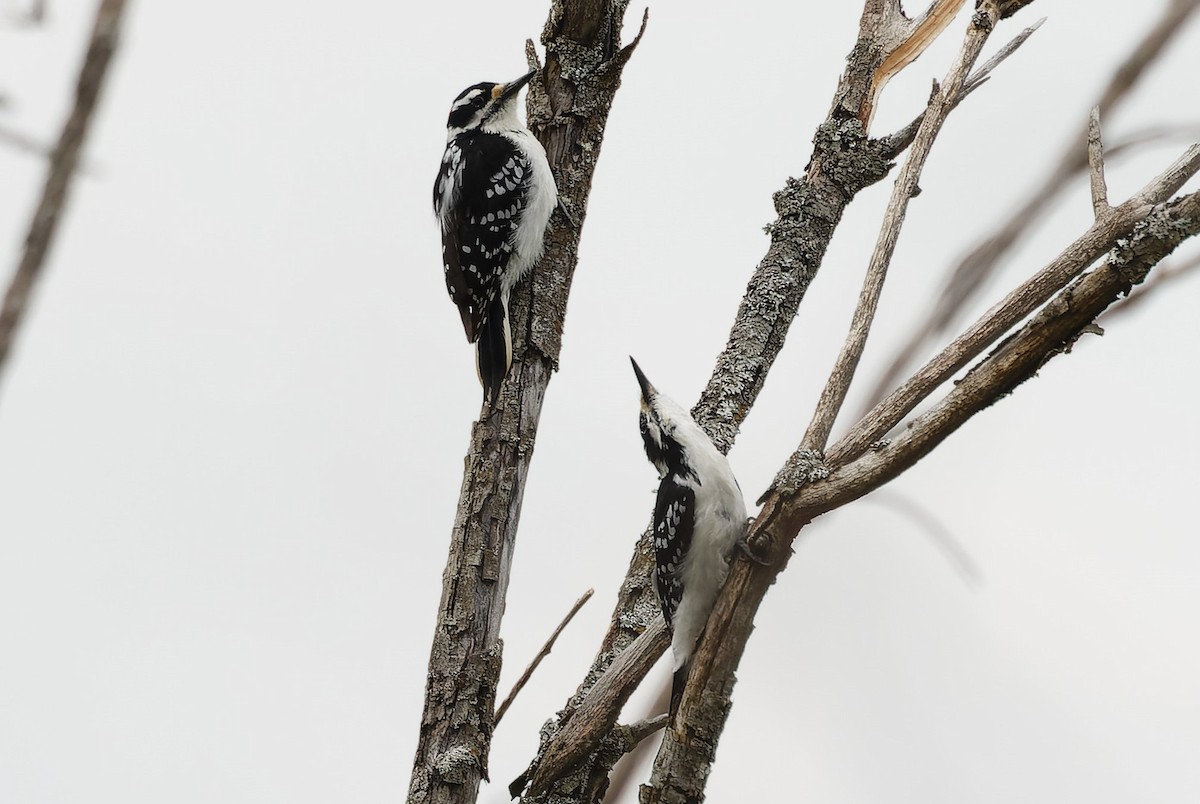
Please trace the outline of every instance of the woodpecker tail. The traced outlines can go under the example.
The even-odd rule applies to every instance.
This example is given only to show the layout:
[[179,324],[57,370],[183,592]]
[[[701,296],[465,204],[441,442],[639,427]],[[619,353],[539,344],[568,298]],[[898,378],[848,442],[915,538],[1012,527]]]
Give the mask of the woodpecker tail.
[[672,679],[672,685],[668,716],[668,727],[674,726],[678,709],[685,687],[690,667],[690,661],[683,665],[674,671]]
[[479,334],[477,346],[477,369],[479,378],[483,387],[485,404],[495,405],[501,385],[511,367],[512,349],[505,294],[497,294],[496,298],[490,303],[486,319]]

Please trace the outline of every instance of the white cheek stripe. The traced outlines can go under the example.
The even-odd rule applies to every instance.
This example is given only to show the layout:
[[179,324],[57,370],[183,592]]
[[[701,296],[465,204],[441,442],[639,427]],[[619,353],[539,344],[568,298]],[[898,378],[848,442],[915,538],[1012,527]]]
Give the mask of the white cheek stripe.
[[482,93],[482,90],[475,89],[453,103],[450,111],[452,112],[470,103]]

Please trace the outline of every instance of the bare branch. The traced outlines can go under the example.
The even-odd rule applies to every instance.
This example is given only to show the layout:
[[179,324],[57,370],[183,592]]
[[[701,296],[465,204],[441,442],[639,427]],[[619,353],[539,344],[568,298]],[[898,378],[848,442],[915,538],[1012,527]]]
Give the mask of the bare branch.
[[578,599],[555,629],[537,654],[516,682],[508,695],[496,710],[493,721],[493,726],[498,726],[514,699],[529,681],[533,673],[544,658],[550,654],[557,639],[565,628],[579,611],[591,598],[594,594],[594,589],[589,589]]
[[0,375],[4,368],[62,218],[69,195],[70,186],[111,61],[117,46],[121,21],[125,5],[124,0],[102,0],[97,10],[87,51],[76,85],[75,100],[50,159],[45,185],[26,235],[23,252],[0,307]]
[[1140,286],[1125,299],[1108,309],[1100,319],[1101,324],[1107,326],[1114,318],[1118,318],[1132,310],[1138,308],[1148,295],[1155,295],[1178,280],[1200,273],[1200,252],[1178,264],[1174,264],[1156,269],[1150,279]]
[[[517,284],[510,302],[514,362],[495,409],[474,423],[443,581],[442,596],[432,642],[424,704],[408,799],[423,804],[466,804],[476,800],[481,779],[486,779],[502,650],[499,634],[524,492],[545,393],[558,361],[566,309],[587,203],[612,100],[631,50],[621,50],[620,29],[626,4],[621,0],[585,3],[554,4],[542,36],[547,55],[545,70],[528,86],[527,119],[545,147],[563,203],[552,220],[542,259],[528,278]],[[578,225],[568,225],[563,208],[569,208]]]
[[[842,212],[860,190],[885,177],[902,146],[866,138],[859,117],[872,108],[872,78],[884,60],[902,40],[883,36],[880,22],[893,12],[896,0],[866,0],[857,40],[835,92],[827,119],[817,130],[807,171],[803,179],[791,179],[774,197],[778,218],[767,230],[771,238],[770,247],[749,281],[729,336],[702,396],[691,414],[722,451],[728,451],[764,383],[806,293],[817,272]],[[613,622],[602,643],[589,675],[556,720],[546,724],[539,753],[520,782],[532,776],[548,754],[562,755],[557,730],[580,717],[575,710],[607,666],[647,628],[657,627],[659,608],[649,579],[652,563],[647,532],[642,535],[635,550],[614,611]],[[608,771],[600,749],[594,746],[590,755],[543,796],[525,795],[524,801],[588,801],[585,793],[605,785]],[[659,653],[667,646],[664,638]]]
[[976,12],[956,60],[950,68],[942,87],[934,92],[903,167],[896,179],[847,338],[830,374],[802,443],[802,449],[824,450],[836,418],[842,406],[864,350],[886,276],[906,214],[909,201],[916,191],[922,170],[934,143],[970,70],[991,33],[998,18],[998,11],[990,15]]
[[560,714],[559,730],[541,752],[530,768],[509,786],[514,796],[528,785],[528,797],[535,797],[545,794],[553,784],[575,769],[584,758],[595,749],[601,739],[614,726],[622,708],[638,685],[669,645],[670,639],[660,616],[610,664],[583,695],[576,695],[577,702]]
[[[1044,16],[1032,25],[1026,28],[966,78],[959,90],[952,98],[951,109],[955,108],[969,95],[989,80],[992,72],[1005,60],[1024,44],[1032,34],[1042,26],[1046,19]],[[924,109],[915,119],[902,129],[882,139],[888,144],[887,153],[893,158],[898,155],[911,144],[925,117],[926,112]]]
[[1200,169],[1200,143],[1192,146],[1173,164],[1124,204],[1111,208],[1057,258],[1009,294],[899,388],[880,403],[826,454],[829,465],[838,465],[864,453],[871,443],[881,438],[939,386],[1069,282],[1147,217],[1153,206],[1166,200]]
[[870,104],[865,110],[865,116],[860,115],[864,130],[868,130],[878,99],[889,80],[917,59],[932,44],[951,22],[963,5],[963,0],[934,0],[926,11],[919,17],[911,21],[905,18],[898,2],[886,3],[884,9],[885,13],[876,23],[874,31],[886,44],[888,53],[872,76],[870,91]]
[[1065,288],[1016,334],[1005,341],[981,363],[966,374],[935,407],[913,421],[896,440],[831,473],[828,479],[800,490],[794,499],[784,504],[785,516],[796,522],[804,522],[853,500],[894,478],[922,458],[972,416],[1002,398],[1034,374],[1052,357],[1068,351],[1079,335],[1094,328],[1093,320],[1133,286],[1142,283],[1150,269],[1172,252],[1181,242],[1200,233],[1200,191],[1158,206],[1139,223],[1132,235],[1115,249],[1105,264]]
[[1090,188],[1092,203],[1094,214],[1097,219],[1109,210],[1106,178],[1105,180],[1104,151],[1100,123],[1100,111],[1099,106],[1093,106],[1089,115],[1087,141],[1087,155],[1089,168]]
[[676,739],[674,729],[666,731],[658,764],[669,750],[677,763],[668,788],[662,784],[657,766],[652,789],[641,801],[697,801],[693,779],[704,779],[729,710],[734,674],[752,629],[753,619],[768,588],[786,565],[795,537],[812,519],[873,491],[903,472],[973,416],[1008,394],[1040,369],[1051,357],[1068,351],[1075,338],[1092,327],[1095,317],[1132,285],[1142,281],[1148,271],[1183,240],[1200,232],[1200,193],[1194,193],[1154,209],[1107,263],[1065,289],[1015,336],[1006,341],[956,385],[934,409],[917,419],[892,445],[880,445],[851,464],[834,470],[829,476],[792,491],[772,493],[752,525],[748,538],[772,563],[766,567],[743,559],[735,562],[698,645],[677,718],[687,724],[685,736]]
[[631,744],[631,750],[649,736],[665,727],[669,718],[666,712],[627,726],[617,726],[618,730],[621,730]]
[[[1055,162],[1057,168],[1047,174],[1042,184],[1030,193],[1023,204],[989,236],[962,258],[949,272],[941,293],[930,313],[896,351],[883,374],[867,396],[868,405],[874,404],[895,388],[912,362],[919,356],[929,341],[945,332],[954,321],[958,313],[978,294],[1001,260],[1026,235],[1034,231],[1044,212],[1070,184],[1072,178],[1086,168],[1086,132],[1082,130],[1068,140],[1061,155]],[[1110,117],[1137,82],[1165,51],[1167,46],[1183,27],[1189,16],[1200,7],[1200,0],[1172,0],[1161,16],[1113,73],[1097,101],[1103,115]]]

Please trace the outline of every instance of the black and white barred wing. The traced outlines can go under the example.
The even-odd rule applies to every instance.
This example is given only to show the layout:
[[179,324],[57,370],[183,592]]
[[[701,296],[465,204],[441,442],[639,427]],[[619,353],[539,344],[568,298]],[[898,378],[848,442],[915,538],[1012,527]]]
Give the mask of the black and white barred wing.
[[446,285],[452,299],[459,308],[468,342],[478,341],[492,301],[500,294],[501,278],[511,256],[517,216],[522,207],[525,190],[531,176],[530,165],[515,145],[504,136],[479,132],[461,134],[448,145],[434,189],[434,206],[442,225],[443,255]]
[[654,579],[668,629],[673,630],[674,616],[683,595],[683,587],[681,577],[681,565],[691,545],[695,513],[695,490],[667,476],[660,484],[656,504],[652,542],[655,556]]

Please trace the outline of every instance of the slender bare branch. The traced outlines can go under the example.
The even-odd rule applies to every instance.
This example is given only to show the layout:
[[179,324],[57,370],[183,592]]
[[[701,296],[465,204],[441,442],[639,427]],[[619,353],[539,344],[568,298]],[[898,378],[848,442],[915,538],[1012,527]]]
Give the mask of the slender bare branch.
[[509,694],[497,708],[493,721],[493,726],[498,726],[516,696],[520,693],[544,658],[550,654],[557,639],[565,628],[586,603],[594,596],[594,589],[588,589],[574,604],[549,637],[538,653],[514,684]]
[[[1046,175],[1041,185],[1034,189],[1020,206],[986,238],[955,264],[948,274],[941,292],[929,314],[895,352],[886,369],[867,396],[867,406],[873,405],[894,389],[909,368],[930,341],[948,330],[958,314],[981,290],[1000,262],[1022,238],[1035,231],[1047,208],[1069,187],[1072,179],[1086,168],[1086,132],[1082,129],[1066,141],[1062,154],[1054,163],[1058,166]],[[1139,41],[1112,74],[1096,102],[1104,116],[1109,118],[1139,80],[1158,59],[1189,18],[1200,6],[1200,0],[1172,0],[1161,16]]]
[[1091,197],[1094,214],[1097,219],[1107,212],[1109,208],[1107,184],[1105,177],[1104,152],[1100,121],[1100,111],[1099,106],[1093,106],[1090,112],[1088,122],[1087,147],[1087,156],[1089,168],[1089,180]]
[[124,0],[101,0],[96,13],[88,47],[76,85],[75,100],[50,159],[45,184],[27,233],[21,258],[11,280],[0,308],[0,376],[3,371],[61,221],[68,200],[71,183],[118,41],[121,21],[125,6]]
[[[955,108],[969,95],[988,81],[993,71],[1027,41],[1030,36],[1042,26],[1047,18],[1043,17],[1030,26],[1024,29],[982,65],[974,70],[965,80],[959,90],[953,97],[951,103],[951,111]],[[911,144],[924,120],[926,112],[924,109],[917,117],[902,129],[882,139],[890,146],[888,153],[893,157],[897,156]]]
[[956,383],[944,399],[927,412],[916,418],[894,442],[873,450],[844,467],[831,472],[827,479],[804,488],[784,506],[786,517],[801,523],[853,500],[891,480],[921,459],[969,418],[999,400],[1037,372],[1048,359],[1068,351],[1079,335],[1094,328],[1093,320],[1133,286],[1142,283],[1149,271],[1185,240],[1200,233],[1200,191],[1155,207],[1099,268],[1067,286],[1026,325]]
[[618,728],[623,730],[630,742],[635,746],[640,743],[647,737],[665,727],[669,718],[666,712],[652,717],[627,726],[619,726]]
[[509,786],[514,795],[527,788],[527,797],[537,797],[545,794],[553,784],[575,769],[595,748],[599,742],[612,728],[629,697],[667,647],[670,639],[660,616],[604,670],[575,705],[560,713],[559,730],[540,754],[537,762]]
[[916,191],[921,174],[934,142],[951,110],[965,80],[998,20],[998,12],[993,7],[991,15],[975,13],[961,48],[942,85],[934,91],[905,162],[896,179],[847,338],[830,374],[802,443],[803,448],[820,451],[825,447],[837,416],[840,411],[866,345],[886,276],[906,214],[909,201]]
[[[673,729],[666,732],[649,793],[644,787],[642,801],[699,801],[694,780],[705,778],[729,709],[734,675],[752,629],[753,619],[767,590],[786,565],[795,537],[812,519],[871,492],[902,473],[973,416],[1004,397],[1037,372],[1051,357],[1068,351],[1077,337],[1092,328],[1095,317],[1134,284],[1141,282],[1149,270],[1183,240],[1200,232],[1200,193],[1194,193],[1155,208],[1104,265],[1064,289],[1015,336],[1006,341],[958,383],[938,405],[917,420],[893,444],[882,444],[857,460],[799,488],[770,494],[747,537],[769,561],[766,566],[745,560],[736,560],[692,659],[693,665],[676,720],[688,725],[682,738]],[[670,752],[669,778],[660,770],[666,750]]]
[[1148,215],[1153,206],[1166,200],[1200,169],[1200,143],[1192,146],[1174,163],[1129,200],[1117,207],[1112,207],[1058,257],[1009,294],[899,388],[880,403],[827,452],[826,461],[831,465],[838,465],[865,452],[871,444],[881,438],[939,386],[1054,294],[1126,235]]
[[860,116],[864,129],[869,131],[871,118],[880,96],[888,81],[917,59],[941,34],[961,9],[964,0],[934,0],[922,15],[913,20],[906,19],[898,2],[884,3],[884,13],[876,23],[875,30],[889,45],[887,54],[872,76],[870,91],[870,104],[865,110],[865,116]]

